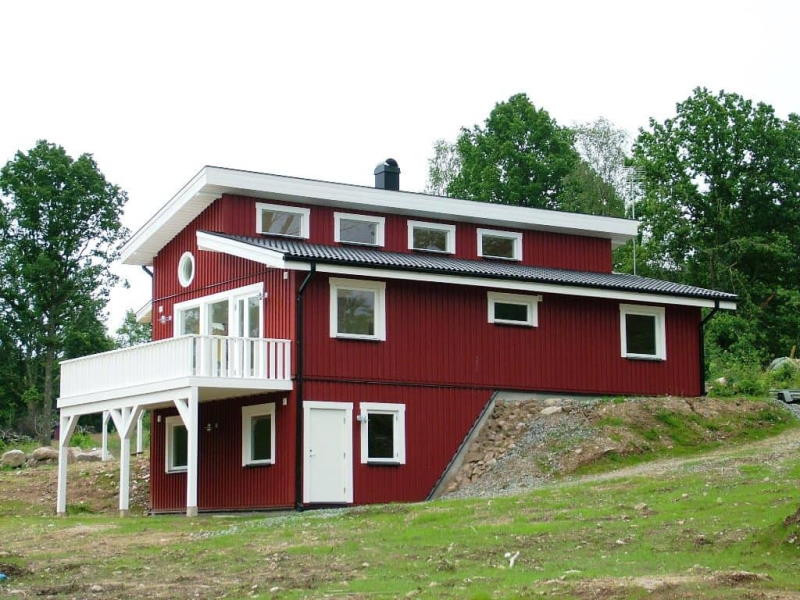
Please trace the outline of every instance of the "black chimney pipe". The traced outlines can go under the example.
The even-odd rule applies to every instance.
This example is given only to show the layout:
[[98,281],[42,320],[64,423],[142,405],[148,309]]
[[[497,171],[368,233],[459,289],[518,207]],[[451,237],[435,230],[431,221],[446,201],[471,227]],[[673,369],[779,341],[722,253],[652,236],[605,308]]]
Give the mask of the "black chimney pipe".
[[399,191],[399,176],[401,171],[396,160],[392,158],[388,158],[384,162],[377,165],[374,171],[375,179],[375,188],[388,190]]

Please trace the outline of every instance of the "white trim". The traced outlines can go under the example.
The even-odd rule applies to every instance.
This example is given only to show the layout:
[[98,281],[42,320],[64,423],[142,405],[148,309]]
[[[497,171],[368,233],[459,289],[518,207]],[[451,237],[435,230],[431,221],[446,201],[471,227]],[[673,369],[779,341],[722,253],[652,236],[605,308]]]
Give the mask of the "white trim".
[[[344,421],[343,426],[346,444],[345,459],[347,466],[345,477],[344,503],[353,503],[353,462],[352,457],[353,453],[352,446],[353,442],[352,427],[352,421],[353,403],[341,402],[307,401],[303,401],[303,424],[309,424],[311,409],[324,409],[341,410],[344,414]],[[309,457],[310,427],[303,426],[303,453],[304,457],[303,474],[303,503],[309,503],[310,472]],[[336,500],[331,502],[338,503]]]
[[196,234],[198,250],[221,252],[263,264],[268,266],[282,269],[286,267],[282,253],[265,248],[256,247],[251,244],[246,243],[199,231]]
[[179,316],[183,310],[200,307],[200,330],[198,335],[209,335],[208,330],[208,305],[228,299],[228,306],[229,332],[235,324],[236,312],[236,298],[257,295],[261,296],[261,316],[259,325],[260,337],[263,337],[264,308],[263,302],[266,297],[264,293],[264,282],[253,284],[180,302],[173,305],[173,338],[182,335],[180,332],[181,320]]
[[[481,257],[504,260],[515,261],[521,261],[522,257],[522,234],[518,232],[478,228],[477,231],[477,255]],[[483,254],[482,237],[487,236],[509,239],[513,240],[513,257],[506,257]]]
[[[310,224],[309,226],[310,214],[310,208],[257,202],[256,205],[256,230],[257,234],[276,236],[295,238],[309,238]],[[286,213],[300,215],[300,235],[283,234],[279,233],[264,231],[262,229],[262,211],[282,212]]]
[[[666,360],[665,308],[660,306],[650,306],[634,304],[620,304],[620,330],[621,354],[622,358],[653,360]],[[649,316],[654,317],[655,325],[655,342],[656,352],[654,355],[630,353],[627,350],[626,318],[627,314]]]
[[[359,404],[360,412],[359,416],[361,439],[361,464],[405,464],[406,460],[405,404],[362,402]],[[385,414],[394,414],[393,444],[393,458],[369,458],[368,453],[368,413]]]
[[[338,338],[372,340],[385,341],[386,335],[385,282],[379,281],[336,278],[332,277],[329,279],[330,291],[330,314],[330,337]],[[374,293],[374,334],[370,335],[362,334],[354,334],[339,332],[338,327],[338,292],[340,290],[367,291]]]
[[[275,415],[275,402],[261,404],[241,406],[241,417],[242,429],[241,433],[242,441],[242,466],[262,465],[275,464],[276,460],[275,435],[276,430]],[[251,459],[251,419],[259,416],[269,416],[271,430],[270,434],[271,438],[270,443],[270,458],[258,460]]]
[[342,210],[369,210],[423,219],[442,219],[476,223],[482,226],[513,227],[610,239],[614,246],[622,245],[637,234],[638,222],[633,220],[472,201],[422,194],[327,182],[209,166],[205,166],[138,230],[129,239],[121,250],[121,261],[126,264],[150,264],[157,253],[207,207],[225,193],[311,205],[328,206]]
[[136,318],[136,323],[151,323],[152,319],[152,300],[148,300],[146,303],[135,312]]
[[[196,272],[196,268],[195,259],[191,251],[186,251],[181,256],[178,262],[177,273],[180,285],[185,288],[189,286],[194,279]],[[187,259],[191,266],[191,274],[188,279],[184,277],[183,270],[184,263]]]
[[[538,303],[542,300],[542,296],[532,295],[522,295],[488,291],[487,296],[488,322],[492,324],[502,324],[519,326],[538,327]],[[519,321],[503,319],[496,319],[494,315],[496,303],[512,304],[525,306],[527,310],[527,319],[524,321]]]
[[[352,213],[334,212],[334,241],[340,243],[376,247],[383,247],[385,243],[385,217]],[[342,219],[371,223],[376,225],[376,243],[374,244],[344,240],[341,239],[340,228]]]
[[188,427],[187,430],[187,465],[183,466],[173,466],[172,453],[172,437],[174,428],[181,426],[186,427],[183,418],[179,415],[173,415],[165,418],[165,446],[164,450],[165,468],[165,473],[175,473],[186,472],[188,468]]
[[[456,226],[452,224],[446,224],[412,220],[407,220],[408,249],[425,252],[430,252],[442,254],[454,254],[456,246]],[[439,250],[414,247],[414,229],[416,228],[443,231],[446,233],[446,247],[445,251]]]

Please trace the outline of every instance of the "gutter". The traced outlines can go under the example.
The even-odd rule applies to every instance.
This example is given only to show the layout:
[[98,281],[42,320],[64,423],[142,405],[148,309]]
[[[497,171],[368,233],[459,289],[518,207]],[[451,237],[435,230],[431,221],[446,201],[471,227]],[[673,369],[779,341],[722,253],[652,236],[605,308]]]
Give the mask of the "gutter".
[[303,356],[304,320],[304,292],[316,272],[316,262],[311,262],[309,272],[299,286],[296,297],[296,338],[295,342],[297,355],[295,379],[296,385],[296,409],[295,478],[295,508],[299,511],[303,511],[303,431],[304,427],[303,418],[303,369],[304,365]]
[[706,396],[706,391],[705,387],[706,381],[705,351],[704,344],[704,338],[705,340],[704,329],[706,324],[720,309],[720,303],[718,299],[715,299],[715,304],[711,312],[702,319],[699,325],[699,370],[700,396]]

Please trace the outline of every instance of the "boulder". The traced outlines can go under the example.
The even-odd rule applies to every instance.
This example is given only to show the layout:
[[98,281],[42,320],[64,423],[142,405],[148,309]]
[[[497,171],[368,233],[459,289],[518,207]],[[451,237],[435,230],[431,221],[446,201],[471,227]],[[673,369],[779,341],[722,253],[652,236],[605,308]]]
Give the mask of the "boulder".
[[88,451],[84,451],[76,453],[75,457],[75,461],[80,462],[98,462],[102,460],[102,450],[97,449],[97,450]]
[[548,406],[540,411],[540,415],[547,416],[555,414],[562,413],[564,409],[560,406]]
[[555,398],[548,398],[544,400],[545,404],[547,407],[558,406],[562,406],[563,404],[563,399],[561,398],[557,398],[553,397]]
[[52,447],[47,446],[43,446],[38,448],[34,450],[31,456],[32,459],[37,462],[52,461],[57,461],[59,456],[58,450]]
[[25,463],[26,457],[25,453],[17,449],[13,449],[4,453],[0,459],[0,465],[7,467],[16,468],[21,466]]

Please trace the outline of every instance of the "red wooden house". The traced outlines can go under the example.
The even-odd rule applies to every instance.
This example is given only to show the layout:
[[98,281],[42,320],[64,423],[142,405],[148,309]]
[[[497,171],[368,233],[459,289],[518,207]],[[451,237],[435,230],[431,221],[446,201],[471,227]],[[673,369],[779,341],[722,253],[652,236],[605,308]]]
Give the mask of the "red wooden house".
[[[374,188],[210,167],[203,168],[129,240],[123,250],[123,262],[152,269],[152,343],[61,363],[61,455],[78,415],[109,410],[122,439],[120,511],[128,510],[128,452],[131,429],[144,409],[151,414],[151,502],[153,511],[262,509],[420,500],[426,499],[496,390],[544,391],[583,394],[702,394],[702,307],[735,309],[734,295],[612,271],[611,249],[635,236],[636,221],[476,202],[399,191],[399,168],[391,159],[377,168]],[[60,465],[58,512],[66,507],[66,459]]]

